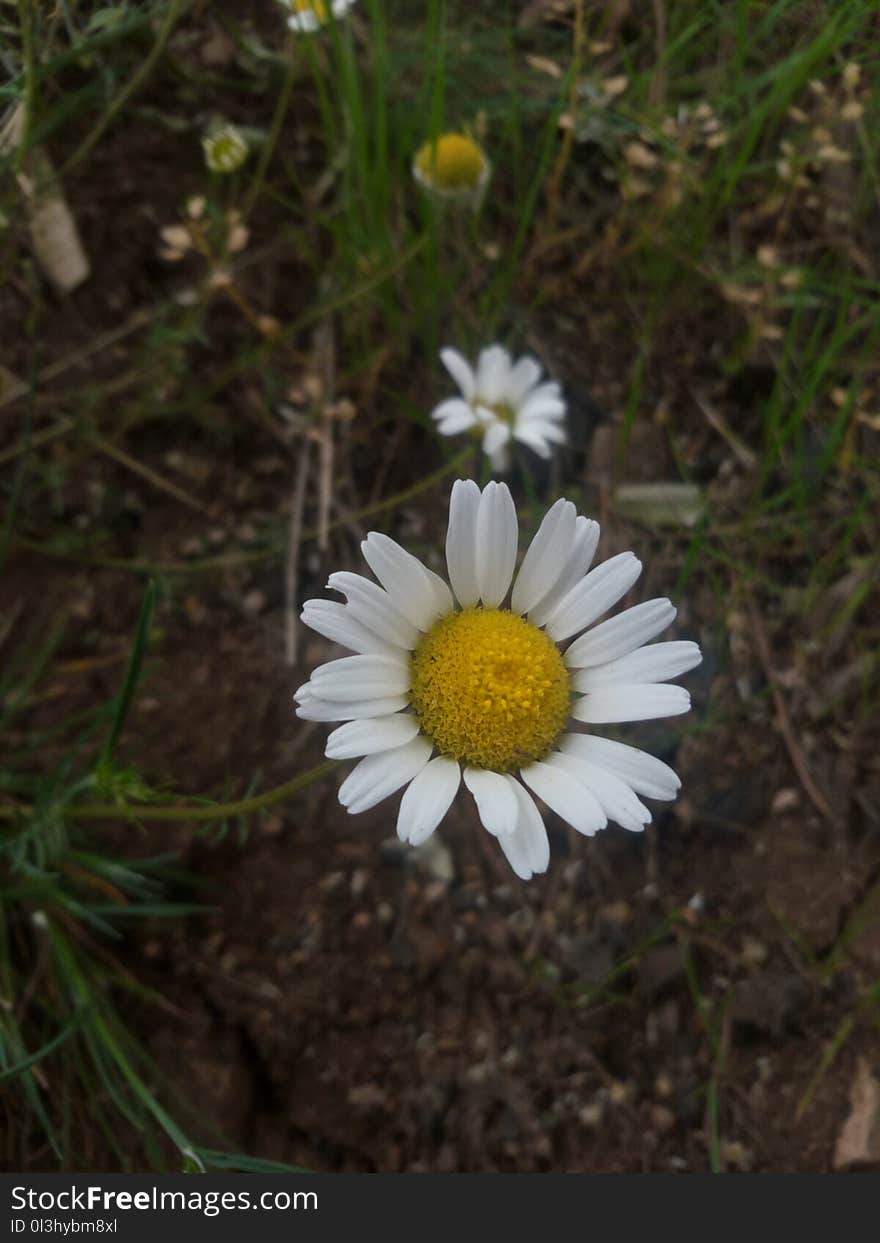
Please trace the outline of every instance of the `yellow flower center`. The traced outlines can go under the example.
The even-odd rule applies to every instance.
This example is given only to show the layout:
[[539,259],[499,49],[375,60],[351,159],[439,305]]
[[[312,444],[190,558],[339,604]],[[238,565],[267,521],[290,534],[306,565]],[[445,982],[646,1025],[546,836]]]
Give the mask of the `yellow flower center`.
[[326,0],[293,0],[293,8],[296,13],[313,13],[322,24],[327,22],[329,14]]
[[485,156],[477,143],[464,134],[449,133],[438,137],[436,141],[424,144],[416,156],[416,165],[425,178],[442,188],[450,190],[474,189],[478,186],[485,167]]
[[559,650],[544,632],[508,610],[472,608],[440,618],[420,640],[413,653],[411,701],[422,728],[441,753],[479,768],[508,772],[545,757],[559,737],[569,714],[570,694],[569,677]]
[[497,403],[487,404],[487,408],[493,413],[498,420],[512,428],[515,423],[515,412],[509,403],[501,401]]

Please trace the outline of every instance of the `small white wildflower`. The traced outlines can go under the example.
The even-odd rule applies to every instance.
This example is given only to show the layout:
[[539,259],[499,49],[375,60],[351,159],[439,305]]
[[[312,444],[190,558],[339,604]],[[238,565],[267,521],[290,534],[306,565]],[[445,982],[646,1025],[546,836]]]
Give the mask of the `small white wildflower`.
[[169,262],[181,262],[193,245],[193,239],[189,229],[179,224],[173,224],[160,228],[160,236],[162,244],[159,249],[160,257]]
[[491,165],[481,146],[468,134],[449,132],[425,143],[416,154],[412,167],[413,176],[425,189],[441,198],[478,201],[487,185],[491,172]]
[[288,27],[296,33],[313,33],[327,25],[331,15],[337,20],[343,18],[353,6],[355,0],[334,0],[330,3],[325,0],[281,0],[282,6],[291,13],[287,20]]
[[228,174],[237,170],[246,161],[249,151],[247,141],[237,127],[226,122],[203,137],[202,142],[207,166],[212,173]]
[[431,413],[442,435],[454,435],[471,428],[482,432],[482,447],[497,472],[506,469],[509,461],[509,443],[512,438],[526,445],[541,457],[550,458],[552,444],[564,444],[566,439],[563,423],[566,409],[559,384],[553,381],[541,382],[542,369],[534,359],[524,356],[514,363],[506,349],[497,344],[481,350],[475,371],[458,351],[448,347],[441,351],[441,360],[461,391],[461,397],[449,399],[439,404]]
[[861,68],[859,64],[855,62],[849,62],[844,68],[842,76],[846,87],[852,89],[858,86],[861,78]]

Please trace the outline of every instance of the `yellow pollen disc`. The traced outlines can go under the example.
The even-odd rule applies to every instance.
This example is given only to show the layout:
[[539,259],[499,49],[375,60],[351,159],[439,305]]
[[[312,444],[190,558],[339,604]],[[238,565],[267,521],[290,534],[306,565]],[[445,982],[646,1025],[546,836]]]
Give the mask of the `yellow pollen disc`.
[[515,413],[512,407],[506,402],[495,403],[488,407],[501,422],[513,428],[515,421]]
[[411,701],[423,731],[443,754],[477,767],[506,773],[545,757],[561,734],[569,714],[570,694],[569,677],[559,651],[546,634],[520,617],[506,610],[471,608],[439,619],[417,644],[412,659]]
[[416,165],[425,178],[444,189],[473,189],[477,187],[485,167],[485,157],[479,145],[465,134],[448,133],[438,137],[436,141],[423,144],[416,157]]
[[300,13],[314,13],[318,20],[323,23],[327,21],[328,17],[328,9],[325,0],[293,0],[293,7],[295,12]]

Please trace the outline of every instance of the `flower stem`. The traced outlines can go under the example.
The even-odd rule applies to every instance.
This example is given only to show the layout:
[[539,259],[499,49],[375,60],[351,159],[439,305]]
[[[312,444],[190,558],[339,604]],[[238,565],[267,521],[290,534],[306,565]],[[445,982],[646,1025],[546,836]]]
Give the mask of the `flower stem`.
[[269,133],[260,154],[258,165],[241,210],[242,219],[246,219],[251,213],[262,189],[268,168],[278,142],[289,104],[292,88],[296,79],[299,67],[299,60],[296,50],[296,40],[288,37],[284,53],[287,60],[287,66],[283,84],[277,99]]
[[132,75],[93,128],[64,164],[59,175],[60,181],[89,154],[122,109],[145,82],[163,53],[170,37],[184,10],[184,0],[170,0],[164,17],[151,50],[138,68]]
[[[59,809],[66,818],[76,820],[117,820],[130,819],[162,821],[211,821],[234,816],[251,814],[283,802],[302,789],[328,775],[337,767],[337,760],[326,760],[283,784],[259,795],[233,802],[192,807],[176,804],[159,806],[127,803],[109,804],[78,803]],[[32,814],[34,808],[26,805],[0,806],[0,819]]]

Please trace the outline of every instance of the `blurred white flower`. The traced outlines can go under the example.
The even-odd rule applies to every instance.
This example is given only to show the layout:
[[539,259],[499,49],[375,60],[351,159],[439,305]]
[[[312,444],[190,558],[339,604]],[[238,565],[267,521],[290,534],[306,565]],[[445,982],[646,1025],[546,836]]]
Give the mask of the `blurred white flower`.
[[600,621],[637,581],[642,563],[629,551],[591,568],[599,540],[599,524],[577,514],[574,504],[561,498],[549,509],[515,574],[519,523],[507,485],[458,480],[452,488],[446,546],[449,584],[387,536],[372,531],[360,547],[380,585],[352,572],[331,573],[328,586],[348,601],[308,600],[301,617],[313,630],[357,653],[319,666],[295,695],[297,716],[308,721],[341,722],[328,737],[328,757],[359,760],[339,789],[339,800],[351,814],[366,811],[405,786],[397,820],[398,837],[414,846],[425,842],[445,816],[463,782],[473,797],[484,828],[494,836],[516,874],[524,879],[548,869],[550,843],[534,795],[583,835],[592,836],[611,820],[639,832],[652,816],[640,797],[674,800],[681,782],[671,768],[646,752],[593,734],[593,725],[660,718],[689,711],[689,692],[667,682],[700,663],[701,652],[693,641],[650,642],[672,623],[677,611],[667,598],[652,599]]
[[482,447],[495,471],[504,471],[509,463],[509,443],[512,437],[527,446],[543,458],[550,458],[552,444],[564,444],[566,439],[563,425],[566,409],[559,384],[553,381],[541,382],[542,368],[533,358],[526,356],[514,363],[506,349],[497,344],[481,350],[475,371],[457,350],[447,347],[441,351],[442,362],[459,387],[462,397],[447,399],[431,412],[441,434],[451,436],[470,429],[482,434]]
[[463,133],[446,133],[424,144],[417,153],[412,166],[413,176],[425,189],[442,198],[478,202],[491,174],[491,166],[485,152],[473,138]]
[[213,129],[203,137],[202,141],[207,167],[213,173],[227,174],[236,171],[245,161],[249,153],[248,143],[238,128],[228,122]]
[[338,20],[344,17],[356,0],[320,0],[281,0],[283,7],[289,11],[290,15],[287,20],[288,28],[297,33],[313,33],[328,24],[331,15]]

